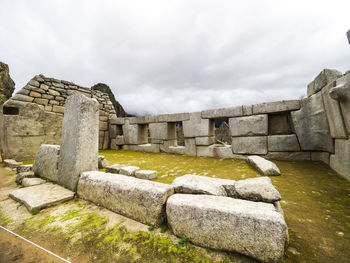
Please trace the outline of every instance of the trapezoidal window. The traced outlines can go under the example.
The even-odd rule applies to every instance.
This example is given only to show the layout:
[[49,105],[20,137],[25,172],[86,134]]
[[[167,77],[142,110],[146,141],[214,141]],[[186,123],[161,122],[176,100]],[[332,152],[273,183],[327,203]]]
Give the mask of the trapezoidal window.
[[232,142],[229,125],[229,121],[228,118],[223,118],[221,119],[216,119],[214,120],[215,130],[215,139],[216,143],[222,144],[225,145],[230,145]]

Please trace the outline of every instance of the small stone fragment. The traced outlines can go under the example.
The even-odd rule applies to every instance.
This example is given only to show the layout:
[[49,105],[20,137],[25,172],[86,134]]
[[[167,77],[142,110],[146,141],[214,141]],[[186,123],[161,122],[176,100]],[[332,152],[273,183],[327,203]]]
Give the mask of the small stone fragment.
[[139,167],[135,166],[124,166],[126,167],[121,167],[119,173],[123,175],[131,176],[135,176],[136,171],[139,171],[140,169]]

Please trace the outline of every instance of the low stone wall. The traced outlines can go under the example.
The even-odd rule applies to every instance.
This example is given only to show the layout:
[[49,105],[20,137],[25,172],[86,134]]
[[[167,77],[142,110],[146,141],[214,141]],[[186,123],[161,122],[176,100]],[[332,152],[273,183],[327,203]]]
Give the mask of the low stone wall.
[[46,77],[42,75],[38,75],[29,81],[25,87],[20,90],[3,105],[3,114],[1,114],[0,130],[1,134],[2,156],[5,158],[13,158],[19,160],[26,160],[33,159],[41,144],[60,144],[62,128],[62,123],[65,103],[68,96],[78,93],[82,94],[89,98],[95,98],[99,103],[99,149],[105,149],[109,148],[109,139],[108,122],[110,118],[116,117],[116,113],[108,95],[97,90],[92,90],[67,81]]
[[[235,158],[253,154],[263,156],[270,159],[285,160],[305,160],[322,161],[330,166],[341,175],[350,180],[350,143],[349,139],[350,125],[350,73],[344,75],[338,71],[325,69],[308,86],[308,98],[301,100],[282,101],[217,109],[190,113],[167,114],[150,116],[126,118],[114,118],[110,120],[109,127],[112,149],[126,149],[135,151],[154,152],[163,152],[188,155],[227,158]],[[228,119],[232,146],[224,146],[215,144],[215,131],[214,124],[216,120]],[[185,146],[177,146],[176,127],[177,122],[182,122]],[[150,132],[151,144],[147,144],[147,132],[148,128]]]

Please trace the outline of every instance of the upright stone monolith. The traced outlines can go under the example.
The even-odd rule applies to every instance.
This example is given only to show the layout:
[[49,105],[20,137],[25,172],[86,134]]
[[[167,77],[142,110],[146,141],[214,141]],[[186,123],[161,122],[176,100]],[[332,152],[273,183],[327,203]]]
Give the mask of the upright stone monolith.
[[81,172],[98,170],[98,147],[99,125],[99,104],[95,99],[91,99],[81,94],[69,96],[66,102],[65,107],[62,130],[62,138],[58,168],[58,183],[67,187],[72,190],[76,190],[77,185]]

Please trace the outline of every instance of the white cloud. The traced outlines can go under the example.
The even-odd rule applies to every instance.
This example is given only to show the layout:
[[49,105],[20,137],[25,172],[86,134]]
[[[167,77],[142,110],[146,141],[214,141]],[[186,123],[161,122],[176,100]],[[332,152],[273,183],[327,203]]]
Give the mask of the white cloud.
[[73,81],[84,86],[91,86],[99,81],[109,85],[127,112],[142,114],[191,111],[198,111],[204,109],[285,99],[295,99],[306,93],[306,85],[324,68],[334,68],[344,71],[349,69],[350,47],[346,38],[346,31],[350,28],[348,12],[350,1],[228,1],[95,1],[2,0],[0,4],[0,16],[2,20],[0,27],[0,60],[9,64],[12,77],[15,81],[17,90],[36,74],[40,74]]

